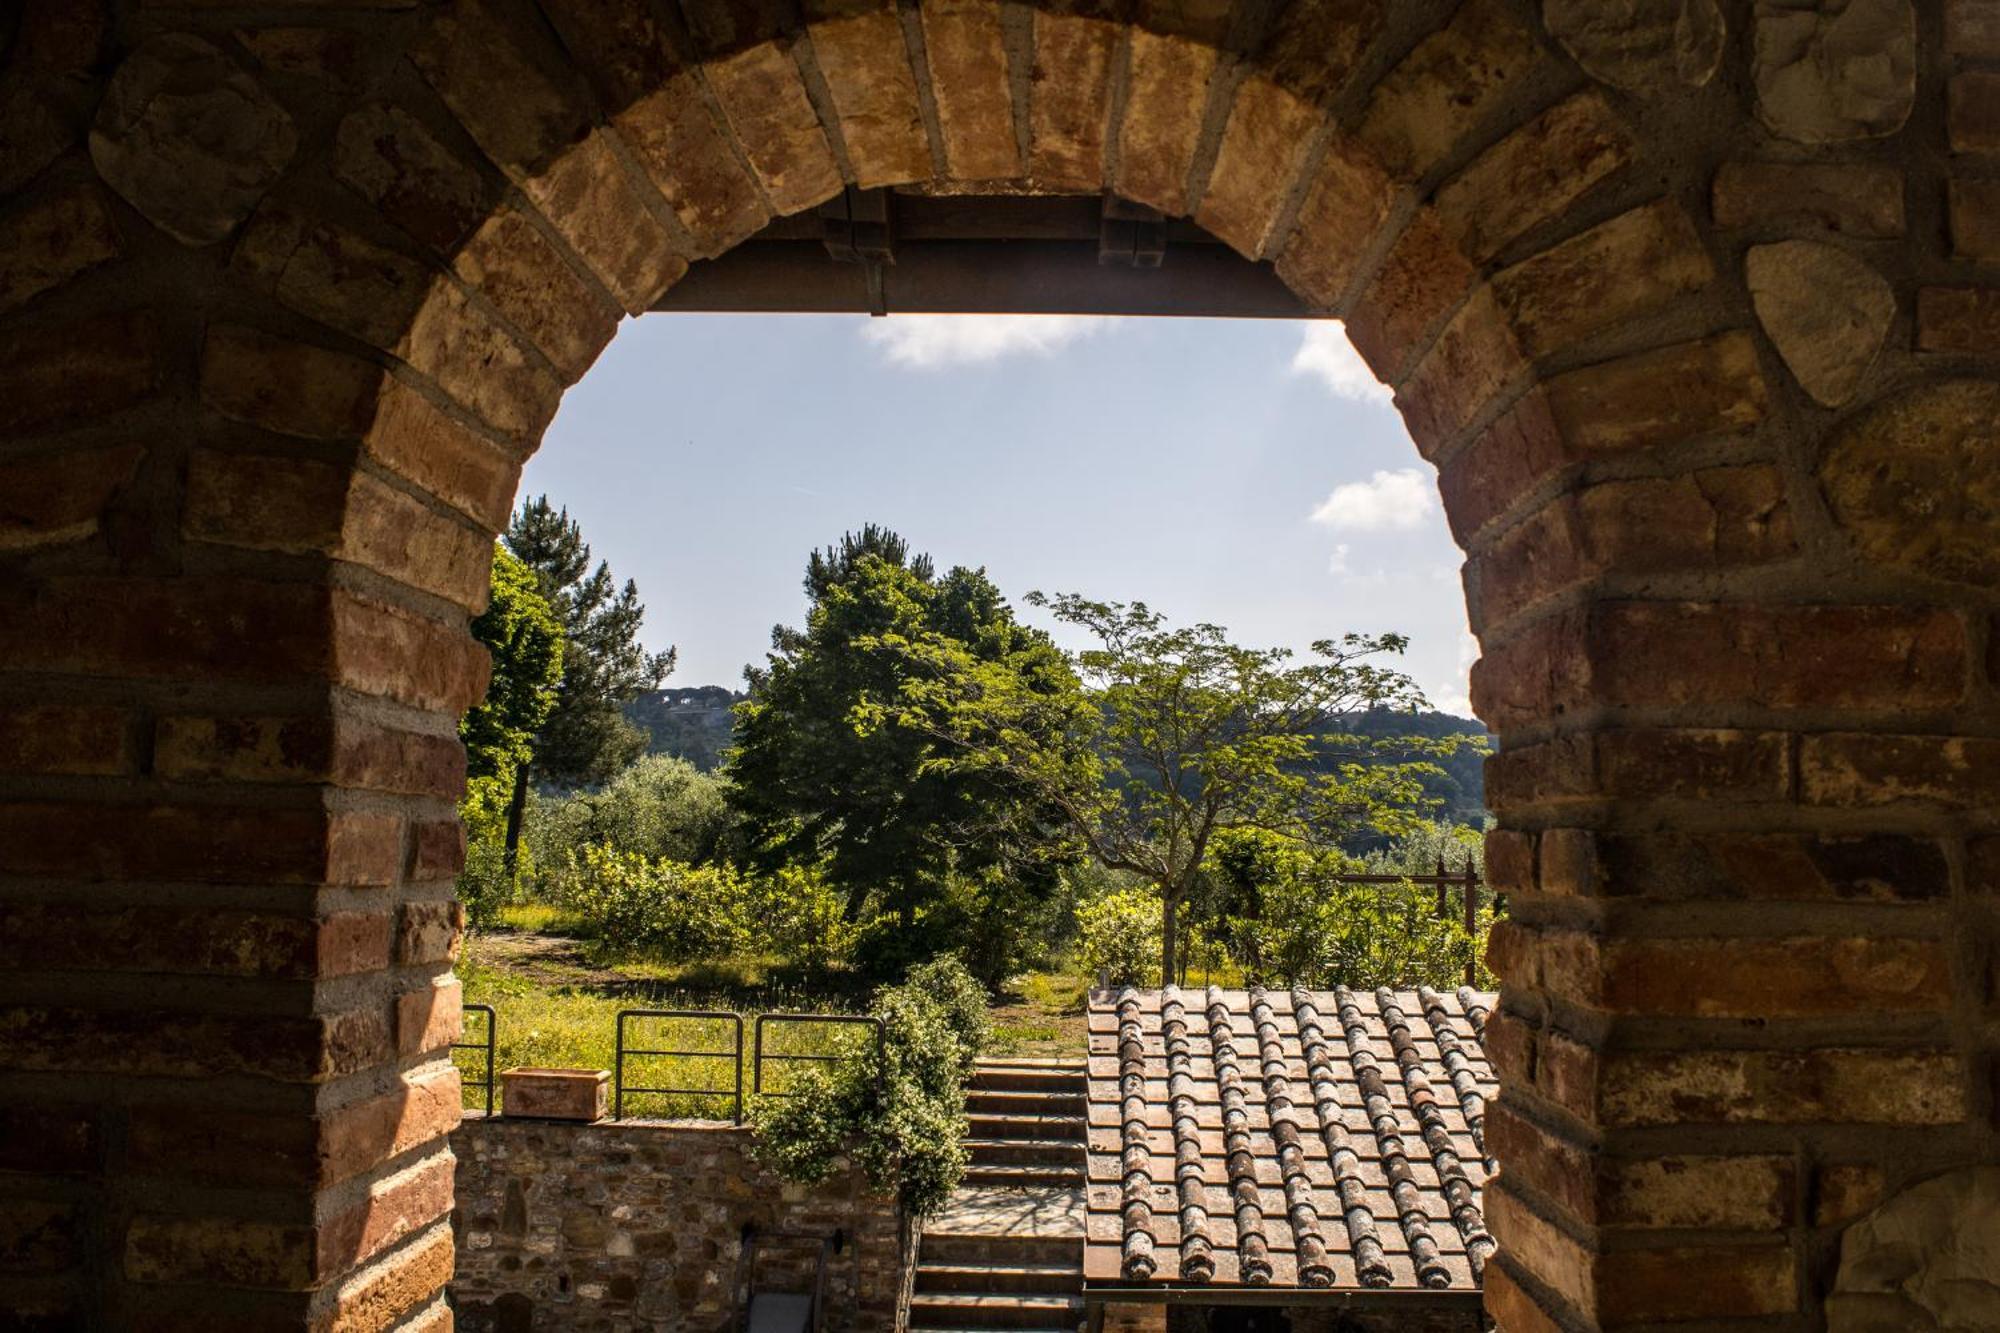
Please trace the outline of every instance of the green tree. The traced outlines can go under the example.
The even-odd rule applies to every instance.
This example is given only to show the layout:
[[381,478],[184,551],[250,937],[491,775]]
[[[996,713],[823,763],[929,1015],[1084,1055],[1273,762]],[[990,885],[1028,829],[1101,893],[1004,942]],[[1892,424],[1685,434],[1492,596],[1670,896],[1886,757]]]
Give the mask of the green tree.
[[[1073,850],[1053,816],[1007,774],[941,766],[935,740],[915,730],[867,725],[863,704],[899,693],[913,665],[896,645],[911,640],[936,641],[1030,697],[1074,693],[1075,681],[1047,636],[1019,624],[984,571],[955,568],[940,577],[927,557],[912,556],[902,538],[873,525],[810,557],[805,582],[810,604],[804,628],[776,628],[766,667],[749,671],[750,696],[737,710],[736,744],[727,769],[753,858],[764,864],[820,865],[848,897],[850,915],[858,919],[870,910],[893,915],[902,956],[880,960],[890,966],[966,942],[967,933],[995,929],[991,886],[1005,882],[1010,893],[1046,896]],[[989,981],[1006,968],[1005,951],[976,950]]]
[[[541,595],[535,573],[503,547],[495,547],[488,608],[470,624],[473,635],[488,648],[493,663],[486,697],[468,712],[459,728],[467,751],[468,788],[461,810],[476,843],[491,844],[496,823],[532,757],[534,738],[555,705],[564,656],[564,634],[555,612]],[[483,881],[463,895],[476,908],[496,895]]]
[[1241,648],[1214,624],[1174,628],[1146,606],[1031,594],[1029,600],[1094,638],[1096,646],[1073,655],[1077,681],[1067,691],[1023,689],[1018,675],[973,657],[944,636],[909,635],[894,644],[909,664],[897,688],[871,696],[875,716],[940,746],[926,770],[997,776],[1043,808],[1058,810],[1102,865],[1139,876],[1155,888],[1160,902],[1159,975],[1171,983],[1183,956],[1180,910],[1203,886],[1205,858],[1219,833],[1259,828],[1309,847],[1333,847],[1360,828],[1400,834],[1420,822],[1423,780],[1439,771],[1431,759],[1455,750],[1461,739],[1343,735],[1338,721],[1372,707],[1418,708],[1422,696],[1407,676],[1377,662],[1407,646],[1396,634],[1319,641],[1303,662],[1289,650]]
[[665,755],[645,755],[596,791],[579,791],[565,798],[534,802],[525,825],[525,842],[538,864],[558,866],[567,852],[602,843],[620,852],[699,865],[714,861],[727,852],[733,821],[723,781],[680,759]]
[[554,707],[535,737],[531,762],[519,768],[510,803],[506,844],[510,864],[519,841],[521,820],[531,776],[560,787],[594,785],[608,780],[645,750],[647,736],[624,718],[621,707],[646,690],[656,688],[672,669],[674,652],[648,653],[637,640],[645,609],[633,580],[618,588],[606,561],[592,566],[592,553],[575,520],[540,496],[526,502],[514,516],[504,540],[508,549],[536,574],[542,594],[557,613],[565,634],[563,669]]

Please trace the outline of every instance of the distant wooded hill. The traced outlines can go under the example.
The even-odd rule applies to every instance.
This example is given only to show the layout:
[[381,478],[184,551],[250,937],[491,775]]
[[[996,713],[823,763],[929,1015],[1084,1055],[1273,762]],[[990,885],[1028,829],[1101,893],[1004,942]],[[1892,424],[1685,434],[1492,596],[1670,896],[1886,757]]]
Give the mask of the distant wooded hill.
[[[679,756],[703,771],[714,771],[731,742],[733,727],[732,707],[747,695],[718,685],[652,691],[626,708],[627,718],[650,734],[650,752]],[[1442,817],[1476,826],[1484,822],[1483,753],[1464,747],[1454,757],[1439,762],[1445,773],[1425,783],[1427,794],[1443,803],[1437,813]],[[1458,733],[1487,734],[1479,721],[1436,712],[1412,713],[1378,710],[1342,722],[1343,733],[1367,736],[1416,735],[1436,737]]]

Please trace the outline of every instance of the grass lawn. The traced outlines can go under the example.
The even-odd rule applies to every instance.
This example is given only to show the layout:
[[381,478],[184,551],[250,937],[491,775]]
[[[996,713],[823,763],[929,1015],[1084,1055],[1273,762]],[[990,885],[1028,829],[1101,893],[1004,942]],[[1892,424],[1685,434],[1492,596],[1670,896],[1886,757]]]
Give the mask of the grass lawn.
[[[491,1004],[497,1015],[494,1068],[551,1067],[614,1069],[618,1012],[632,1009],[723,1010],[743,1014],[741,1069],[746,1097],[753,1086],[754,1015],[761,1013],[859,1013],[865,1010],[869,988],[839,977],[806,979],[754,957],[681,965],[617,955],[580,936],[555,908],[524,906],[505,908],[499,928],[468,936],[457,968],[467,1004]],[[1031,1057],[1081,1055],[1085,1048],[1085,979],[1056,972],[1035,972],[1016,978],[994,1004],[995,1054]],[[737,1066],[727,1058],[676,1055],[628,1057],[625,1073],[629,1086],[712,1088],[723,1095],[627,1094],[626,1116],[725,1118],[731,1114]],[[634,1019],[627,1020],[627,1047],[727,1053],[735,1044],[734,1025],[725,1019]],[[864,1029],[847,1025],[767,1024],[766,1055],[832,1054],[865,1040]],[[803,1063],[766,1060],[765,1090],[781,1090]],[[482,1074],[484,1050],[458,1050],[454,1057],[470,1079]],[[468,1015],[464,1041],[482,1041],[484,1017]],[[467,1088],[466,1106],[483,1106],[483,1092]]]

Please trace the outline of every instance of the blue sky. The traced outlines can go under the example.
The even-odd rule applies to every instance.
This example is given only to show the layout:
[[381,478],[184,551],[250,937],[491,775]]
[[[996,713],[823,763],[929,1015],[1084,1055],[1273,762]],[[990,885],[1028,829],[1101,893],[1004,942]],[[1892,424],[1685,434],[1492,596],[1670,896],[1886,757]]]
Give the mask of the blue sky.
[[522,496],[545,492],[579,519],[597,554],[641,585],[649,646],[679,648],[672,685],[740,684],[743,664],[762,658],[773,623],[801,621],[806,553],[871,520],[895,528],[944,566],[982,565],[1015,604],[1030,588],[1146,602],[1175,619],[1223,623],[1241,643],[1299,646],[1345,632],[1405,632],[1413,642],[1403,665],[1439,706],[1465,713],[1465,674],[1475,653],[1465,629],[1459,554],[1443,522],[1431,469],[1420,460],[1388,401],[1332,323],[984,316],[651,316],[627,323],[590,373],[570,392],[522,482]]

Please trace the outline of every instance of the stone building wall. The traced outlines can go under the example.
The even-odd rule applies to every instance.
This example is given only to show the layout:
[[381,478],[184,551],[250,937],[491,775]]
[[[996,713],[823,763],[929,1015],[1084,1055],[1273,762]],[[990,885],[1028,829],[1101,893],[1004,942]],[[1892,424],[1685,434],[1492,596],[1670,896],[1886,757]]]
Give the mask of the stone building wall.
[[900,1329],[916,1246],[896,1201],[870,1192],[860,1171],[845,1172],[813,1188],[784,1182],[748,1157],[749,1131],[725,1124],[682,1122],[572,1124],[470,1116],[450,1138],[457,1159],[455,1228],[459,1257],[450,1292],[462,1333],[642,1329],[671,1333],[719,1333],[735,1329],[744,1227],[757,1227],[756,1277],[766,1288],[806,1290],[820,1238],[841,1232],[843,1243],[827,1269],[827,1328],[835,1333],[878,1333]]

